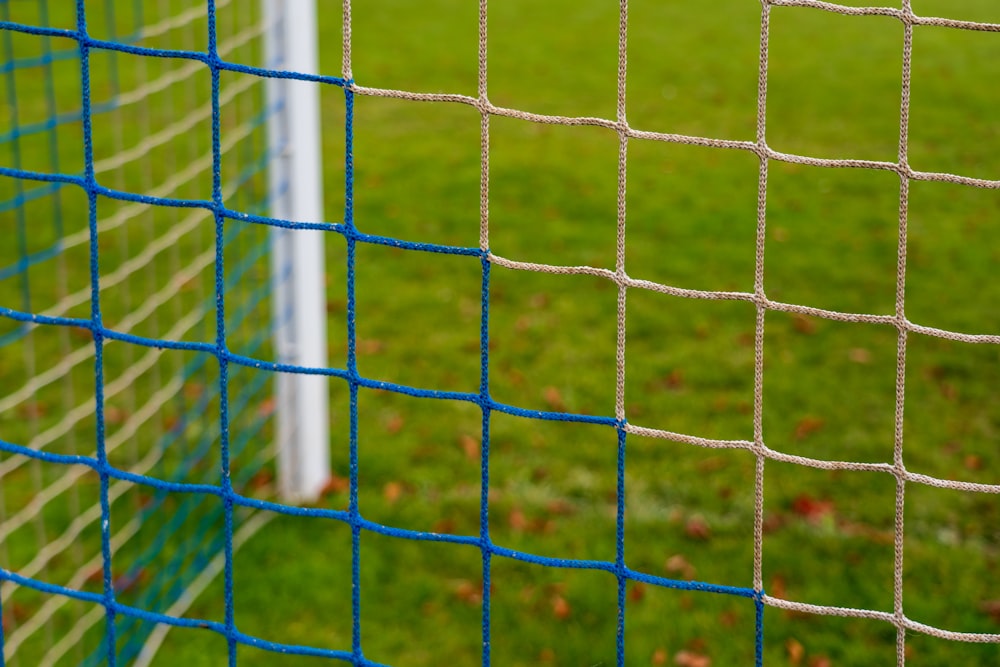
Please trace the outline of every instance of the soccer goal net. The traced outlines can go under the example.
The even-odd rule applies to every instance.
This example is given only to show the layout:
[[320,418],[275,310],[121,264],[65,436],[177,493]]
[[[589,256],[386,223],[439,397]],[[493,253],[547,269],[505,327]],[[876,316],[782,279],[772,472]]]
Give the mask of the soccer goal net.
[[325,366],[322,247],[307,236],[228,219],[219,211],[224,205],[244,218],[271,215],[303,221],[321,220],[315,91],[212,66],[209,58],[256,67],[315,69],[315,45],[297,28],[297,45],[283,33],[292,25],[310,25],[307,3],[167,1],[65,3],[42,1],[0,2],[0,77],[3,81],[0,132],[4,171],[0,178],[0,296],[5,316],[0,326],[2,457],[0,461],[0,559],[18,578],[2,577],[3,653],[7,665],[128,663],[151,656],[158,638],[150,618],[115,614],[91,603],[19,585],[23,577],[152,612],[178,614],[223,569],[232,552],[261,522],[209,493],[176,494],[172,485],[219,485],[223,469],[227,488],[268,496],[274,488],[293,501],[313,499],[327,476],[324,378],[280,379],[242,365],[220,366],[213,351],[222,345],[241,355]]
[[[149,664],[168,650],[167,629],[216,640],[215,665],[318,658],[357,664],[458,664],[847,665],[994,664],[1000,642],[997,517],[997,332],[994,243],[998,175],[977,162],[995,151],[949,149],[966,128],[948,91],[978,114],[995,110],[996,9],[977,1],[964,17],[932,18],[933,0],[869,7],[812,0],[706,3],[571,0],[359,3],[315,10],[307,0],[0,0],[0,379],[0,638],[5,664]],[[343,209],[324,212],[322,170],[335,164]],[[238,577],[236,562],[276,523],[275,536]],[[973,46],[954,68],[942,64],[968,35],[995,39]],[[326,61],[317,68],[317,26],[326,25]],[[323,245],[338,248],[337,267],[324,266]]]

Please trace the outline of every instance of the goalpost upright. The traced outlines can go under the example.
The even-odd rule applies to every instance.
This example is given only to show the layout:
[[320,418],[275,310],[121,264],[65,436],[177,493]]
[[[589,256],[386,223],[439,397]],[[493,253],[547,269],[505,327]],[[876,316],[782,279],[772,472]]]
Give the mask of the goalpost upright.
[[[269,116],[267,132],[271,159],[269,173],[271,216],[300,223],[323,221],[323,206],[319,103],[319,84],[272,77],[266,81]],[[324,237],[320,230],[272,228],[272,270],[276,359],[281,363],[302,367],[327,368]],[[276,376],[276,423],[279,485],[282,496],[288,501],[305,502],[315,500],[329,479],[330,461],[329,451],[328,376],[318,374],[281,373]],[[318,72],[317,16],[315,0],[262,0],[265,31],[265,59],[267,68],[313,74]]]

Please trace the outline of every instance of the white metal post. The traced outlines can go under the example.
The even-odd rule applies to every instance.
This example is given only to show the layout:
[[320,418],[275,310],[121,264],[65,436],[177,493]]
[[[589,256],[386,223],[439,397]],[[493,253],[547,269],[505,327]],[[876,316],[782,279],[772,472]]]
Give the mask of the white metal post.
[[[271,157],[269,172],[272,217],[300,222],[323,222],[323,206],[319,100],[319,84],[285,79],[268,78],[266,83],[269,111],[268,140]],[[281,363],[318,368],[327,366],[326,305],[323,231],[272,229],[272,274],[276,356]],[[289,502],[310,502],[317,498],[330,477],[328,376],[279,373],[276,382],[276,423],[280,493]],[[262,0],[265,25],[265,53],[267,68],[313,74],[318,71],[316,0]]]

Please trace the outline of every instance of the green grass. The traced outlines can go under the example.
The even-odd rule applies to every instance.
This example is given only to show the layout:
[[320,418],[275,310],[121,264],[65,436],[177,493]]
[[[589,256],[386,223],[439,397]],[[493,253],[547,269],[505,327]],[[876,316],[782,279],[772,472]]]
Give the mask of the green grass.
[[[845,17],[800,7],[772,9],[767,139],[773,149],[815,157],[896,159],[903,26],[886,17]],[[764,289],[773,300],[850,312],[891,314],[894,308],[899,180],[893,173],[770,163]],[[896,329],[769,312],[765,315],[764,439],[776,451],[824,459],[891,463],[894,437]],[[626,268],[630,276],[693,289],[753,291],[758,163],[751,153],[633,140],[629,144]],[[764,469],[764,586],[773,595],[806,602],[892,611],[894,479],[885,473],[821,471],[770,461]],[[617,136],[605,128],[555,127],[495,117],[491,123],[490,241],[493,252],[515,260],[614,268]],[[711,438],[752,439],[754,307],[742,302],[701,301],[630,289],[627,303],[626,416],[634,424]],[[744,587],[753,585],[754,457],[747,451],[710,449],[629,436],[626,466],[625,555],[630,567],[653,574]],[[417,241],[476,246],[479,221],[479,115],[468,106],[359,97],[355,106],[355,221],[362,231]],[[633,128],[744,140],[754,138],[759,3],[728,0],[712,7],[636,0],[630,3],[628,119]],[[527,408],[611,415],[614,409],[616,289],[605,279],[519,272],[493,267],[490,299],[490,392],[496,400]],[[490,533],[496,544],[546,556],[614,560],[616,437],[611,427],[534,421],[494,413],[490,457]],[[363,245],[356,251],[358,366],[364,376],[432,389],[476,391],[479,380],[479,261]],[[479,533],[479,413],[475,406],[362,390],[359,399],[359,509],[367,519],[398,527],[468,535]],[[395,666],[480,663],[482,558],[476,549],[396,540],[365,532],[361,538],[361,633],[366,657]],[[618,9],[613,2],[504,0],[490,6],[490,100],[533,112],[614,117]],[[278,516],[236,554],[236,624],[243,631],[266,640],[351,650],[350,529],[343,524]],[[918,181],[911,184],[905,313],[918,324],[972,333],[1000,333],[1000,198],[997,191]],[[995,345],[973,346],[912,334],[906,357],[905,463],[911,471],[954,480],[997,483],[1000,466],[1000,353]],[[995,497],[908,484],[903,600],[909,618],[954,631],[1000,632],[989,602],[999,599],[1000,507]],[[912,168],[996,179],[998,66],[996,34],[916,27],[909,160]],[[607,573],[550,569],[494,557],[491,613],[493,665],[615,665],[616,581]],[[359,85],[475,95],[477,14],[471,2],[383,0],[354,6],[354,76]],[[625,656],[627,665],[674,664],[681,651],[709,657],[715,666],[752,664],[754,608],[750,600],[629,584]],[[765,665],[887,665],[895,662],[895,630],[886,622],[792,614],[768,607],[764,629]],[[342,90],[322,90],[327,217],[340,221],[344,202]],[[909,634],[907,665],[992,665],[1000,659],[997,645],[960,644]],[[345,242],[328,238],[330,364],[346,364]],[[227,647],[217,634],[196,630],[172,630],[155,664],[222,665]],[[338,479],[348,477],[348,388],[334,380],[332,457]],[[322,73],[340,75],[340,12],[324,6],[320,17]],[[992,2],[969,0],[960,10],[945,2],[913,2],[917,13],[1000,21]],[[222,621],[221,586],[217,581],[187,615]],[[240,646],[240,665],[318,664]],[[343,509],[347,493],[337,489],[322,504]],[[192,289],[184,308],[210,292],[208,283]],[[5,383],[18,362],[0,354]]]

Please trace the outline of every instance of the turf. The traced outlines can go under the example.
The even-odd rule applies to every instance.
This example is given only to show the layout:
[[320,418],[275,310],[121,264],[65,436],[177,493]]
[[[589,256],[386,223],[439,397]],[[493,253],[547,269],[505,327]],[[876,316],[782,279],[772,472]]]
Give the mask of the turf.
[[[776,150],[815,157],[896,159],[903,26],[886,17],[844,17],[811,9],[773,8],[766,141]],[[769,168],[764,290],[774,300],[851,312],[891,314],[894,306],[899,180],[893,173],[772,163]],[[629,145],[626,267],[630,276],[693,289],[753,291],[758,159],[750,153],[632,140]],[[774,450],[825,459],[888,462],[893,457],[896,339],[895,329],[768,312],[765,319],[764,439]],[[881,473],[825,472],[769,461],[764,468],[764,590],[787,600],[892,611],[894,478]],[[510,259],[614,268],[617,136],[607,129],[555,127],[499,118],[491,122],[490,249]],[[744,587],[753,586],[754,457],[745,451],[715,450],[630,436],[627,441],[625,555],[629,567],[656,575]],[[627,302],[626,415],[631,423],[706,437],[752,439],[754,308],[746,303],[693,300],[630,289]],[[416,241],[476,246],[479,221],[479,115],[469,106],[358,98],[355,111],[355,222],[361,231]],[[728,0],[707,12],[694,3],[630,2],[628,119],[634,128],[750,141],[754,137],[759,3]],[[490,392],[496,400],[527,408],[613,415],[616,291],[606,279],[518,272],[494,267],[490,295]],[[550,557],[614,560],[617,440],[613,428],[493,415],[491,435],[490,533],[496,544]],[[363,245],[356,256],[358,365],[362,375],[431,389],[476,391],[479,380],[479,261]],[[362,389],[359,399],[360,511],[367,519],[399,527],[474,536],[479,530],[480,414],[473,406]],[[395,666],[480,663],[482,558],[476,549],[396,540],[365,532],[361,538],[361,636],[365,657]],[[534,112],[614,117],[618,8],[611,2],[505,0],[490,7],[490,100]],[[351,650],[350,529],[343,524],[278,516],[236,555],[236,624],[242,631],[268,640]],[[906,314],[915,323],[970,333],[1000,333],[1000,199],[998,191],[916,182],[910,190]],[[906,361],[905,462],[909,470],[947,479],[997,483],[1000,466],[1000,354],[994,345],[973,346],[912,334]],[[950,630],[997,632],[998,499],[911,484],[906,487],[904,605],[909,618]],[[999,91],[987,83],[1000,77],[996,35],[919,27],[914,30],[913,91],[909,155],[912,168],[997,179]],[[493,665],[615,665],[616,581],[609,573],[545,568],[494,557],[491,619]],[[475,95],[477,14],[471,2],[382,0],[356,4],[353,19],[354,76],[359,85]],[[748,599],[630,584],[627,592],[626,665],[752,665],[755,609]],[[886,665],[895,661],[895,630],[885,622],[792,614],[768,607],[763,621],[766,665]],[[344,204],[342,90],[322,91],[326,216],[340,221]],[[327,242],[331,365],[346,360],[345,243],[333,234]],[[910,634],[907,665],[996,664],[998,647],[953,643]],[[172,630],[155,664],[221,665],[226,643],[210,631]],[[332,458],[338,480],[348,477],[347,388],[334,381]],[[324,7],[320,17],[322,73],[340,75],[340,10]],[[1000,21],[990,1],[951,2],[913,2],[917,13]],[[317,663],[240,646],[239,665]],[[214,585],[187,615],[221,622],[220,586]],[[345,486],[334,484],[323,506],[346,507]]]

